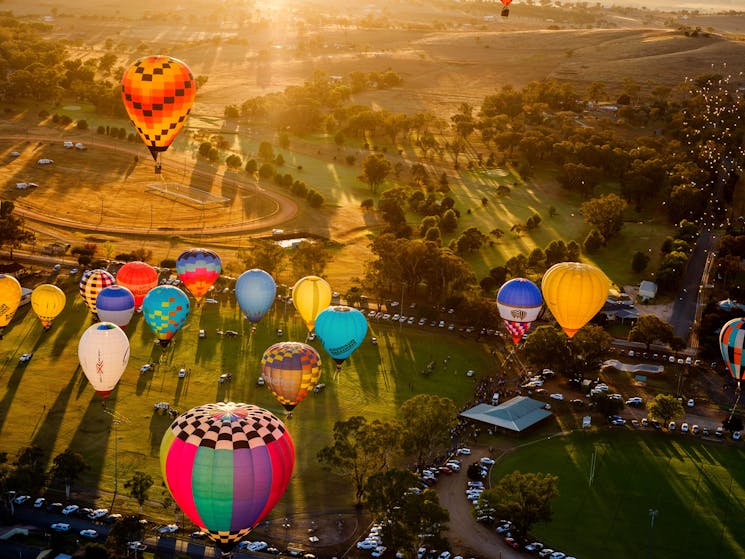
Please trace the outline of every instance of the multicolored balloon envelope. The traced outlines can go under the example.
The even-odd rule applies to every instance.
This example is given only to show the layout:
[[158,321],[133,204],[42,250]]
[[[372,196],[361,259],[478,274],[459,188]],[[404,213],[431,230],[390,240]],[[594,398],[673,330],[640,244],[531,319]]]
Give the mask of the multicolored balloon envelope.
[[60,288],[52,284],[42,284],[33,289],[31,296],[31,302],[32,308],[40,320],[45,329],[49,329],[53,320],[61,313],[65,306],[66,302],[66,295]]
[[12,319],[20,303],[22,296],[22,289],[20,284],[15,277],[4,274],[0,274],[0,328],[7,326]]
[[130,321],[135,311],[135,299],[132,293],[127,288],[120,285],[113,285],[105,288],[97,295],[96,302],[97,314],[100,320],[114,323],[123,329]]
[[246,271],[240,275],[236,281],[235,288],[235,292],[238,303],[246,318],[255,325],[264,315],[269,309],[275,300],[276,292],[276,284],[272,276],[265,271],[260,269],[252,269]]
[[720,331],[719,339],[720,349],[724,362],[728,369],[733,379],[738,382],[738,386],[743,377],[743,349],[745,346],[745,318],[735,318],[726,323]]
[[168,285],[159,285],[148,292],[143,301],[142,312],[146,322],[160,342],[161,347],[165,348],[185,322],[189,315],[190,305],[187,295],[177,287]]
[[128,288],[134,297],[136,309],[140,309],[144,298],[148,291],[158,285],[158,273],[156,269],[144,262],[138,261],[132,261],[124,264],[119,270],[116,275],[116,284]]
[[198,248],[194,248],[183,252],[176,260],[176,267],[178,276],[185,286],[198,301],[205,295],[214,284],[219,277],[221,272],[221,260],[213,250]]
[[543,300],[540,290],[533,282],[524,278],[514,278],[503,284],[497,295],[497,304],[499,313],[512,337],[513,343],[518,344],[522,337],[528,330],[532,322],[536,320],[542,308]]
[[298,403],[304,399],[315,386],[321,374],[321,362],[319,354],[312,346],[298,342],[287,341],[271,345],[264,353],[261,360],[261,374],[267,385],[280,403],[288,411],[292,411]]
[[185,63],[175,58],[156,55],[138,59],[124,73],[121,84],[123,102],[126,110],[139,135],[150,151],[154,160],[159,152],[166,151],[182,128],[194,102],[196,91],[196,84],[191,72]]
[[293,303],[308,327],[309,331],[314,330],[316,318],[320,312],[331,304],[332,294],[332,290],[329,284],[323,279],[317,276],[307,276],[297,281],[292,290],[292,297]]
[[80,338],[78,346],[78,354],[81,367],[84,373],[95,390],[105,399],[118,383],[127,365],[130,353],[130,345],[126,334],[115,324],[108,322],[99,322],[89,327]]
[[334,360],[337,364],[338,370],[342,363],[357,349],[364,339],[368,329],[368,324],[364,315],[356,309],[346,306],[331,306],[323,310],[315,320],[315,330],[326,351]]
[[98,295],[104,288],[115,284],[115,279],[108,271],[101,269],[94,269],[85,271],[79,283],[79,291],[85,303],[93,314],[97,314],[96,300]]
[[607,299],[611,283],[606,274],[594,266],[577,262],[563,262],[554,265],[546,271],[542,279],[541,288],[545,302],[558,323],[570,338],[600,311]]
[[268,514],[283,495],[291,478],[295,460],[294,443],[283,423],[269,411],[250,404],[221,402],[196,407],[177,417],[164,434],[160,448],[160,464],[165,483],[174,499],[185,515],[198,526],[205,530],[223,551],[228,551]]

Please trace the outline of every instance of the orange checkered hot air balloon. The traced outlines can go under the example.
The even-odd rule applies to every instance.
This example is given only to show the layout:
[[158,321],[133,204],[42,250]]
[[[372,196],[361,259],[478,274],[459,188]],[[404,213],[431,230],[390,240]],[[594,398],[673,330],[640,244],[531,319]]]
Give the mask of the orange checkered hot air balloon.
[[125,72],[122,79],[122,97],[124,105],[141,138],[145,143],[156,161],[159,152],[166,151],[181,130],[194,102],[196,85],[193,75],[185,63],[177,59],[166,56],[149,56],[136,60]]

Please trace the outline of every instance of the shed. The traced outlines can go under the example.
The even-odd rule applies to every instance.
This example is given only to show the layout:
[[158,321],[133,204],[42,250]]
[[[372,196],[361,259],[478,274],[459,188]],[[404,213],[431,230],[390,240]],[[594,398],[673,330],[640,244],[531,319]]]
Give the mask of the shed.
[[497,406],[486,404],[480,404],[462,412],[460,416],[514,432],[521,432],[553,414],[546,409],[546,403],[523,396],[517,396]]

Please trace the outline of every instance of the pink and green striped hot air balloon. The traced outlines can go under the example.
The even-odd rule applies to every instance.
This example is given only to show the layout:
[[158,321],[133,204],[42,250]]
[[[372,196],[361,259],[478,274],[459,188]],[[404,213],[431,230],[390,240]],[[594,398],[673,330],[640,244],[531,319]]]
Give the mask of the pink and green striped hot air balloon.
[[283,423],[269,411],[251,404],[222,402],[195,407],[176,418],[164,435],[160,447],[161,470],[168,489],[181,510],[197,525],[208,532],[212,540],[224,551],[229,551],[242,539],[272,510],[284,493],[291,478],[295,459],[294,444]]

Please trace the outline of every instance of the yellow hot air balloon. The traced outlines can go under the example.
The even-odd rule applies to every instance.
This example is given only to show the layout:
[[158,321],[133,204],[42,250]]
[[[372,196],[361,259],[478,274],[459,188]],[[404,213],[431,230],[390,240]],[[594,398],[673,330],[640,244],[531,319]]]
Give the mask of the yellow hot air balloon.
[[64,292],[55,285],[49,284],[43,284],[36,287],[31,294],[31,302],[32,308],[39,318],[45,330],[49,329],[53,320],[61,313],[65,306],[66,302],[66,296]]
[[293,304],[298,311],[305,322],[309,330],[312,331],[315,325],[315,320],[319,313],[331,304],[332,294],[332,290],[329,284],[323,279],[317,276],[307,276],[297,281],[293,288],[292,295]]
[[575,262],[562,262],[553,266],[546,271],[541,281],[541,285],[544,301],[563,330],[570,338],[600,311],[606,301],[611,284],[610,280],[600,269],[587,264]]
[[[15,277],[4,274],[0,274],[0,328],[7,326],[12,319],[20,303],[22,295],[21,285]],[[3,337],[0,332],[0,339]]]

